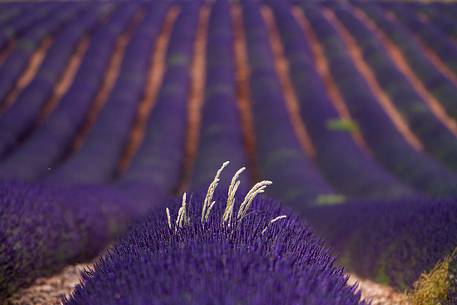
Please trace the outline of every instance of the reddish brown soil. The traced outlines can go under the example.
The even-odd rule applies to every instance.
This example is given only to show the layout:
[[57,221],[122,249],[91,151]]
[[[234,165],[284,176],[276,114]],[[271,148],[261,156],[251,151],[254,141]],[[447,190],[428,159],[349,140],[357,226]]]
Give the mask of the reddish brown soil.
[[38,70],[45,56],[47,51],[51,45],[54,40],[50,37],[45,37],[39,46],[34,52],[30,58],[26,68],[23,70],[21,75],[14,86],[8,94],[3,102],[0,106],[0,113],[6,111],[15,101],[17,97],[24,88],[32,81]]
[[184,192],[188,187],[190,182],[193,164],[196,157],[198,147],[201,119],[201,110],[204,100],[205,74],[206,40],[206,38],[208,27],[210,8],[206,5],[201,8],[199,19],[199,27],[196,36],[195,48],[191,70],[191,90],[189,98],[188,107],[187,130],[184,162],[181,182],[178,188],[178,193]]

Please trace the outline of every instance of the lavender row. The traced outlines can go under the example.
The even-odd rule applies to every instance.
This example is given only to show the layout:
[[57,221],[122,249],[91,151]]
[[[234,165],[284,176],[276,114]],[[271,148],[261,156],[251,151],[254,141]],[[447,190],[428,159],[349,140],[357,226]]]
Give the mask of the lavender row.
[[414,32],[424,44],[436,54],[450,70],[457,74],[457,45],[448,38],[448,37],[432,24],[422,20],[412,11],[411,11],[409,6],[404,4],[392,6],[386,6],[386,8],[392,11],[397,15],[398,19],[402,22],[409,28],[410,32]]
[[351,129],[347,130],[332,127],[332,122],[342,122],[336,109],[326,92],[326,89],[319,75],[313,62],[313,56],[309,45],[305,38],[303,31],[291,12],[290,7],[281,1],[268,1],[274,13],[288,62],[290,77],[299,102],[301,116],[306,125],[317,152],[316,158],[319,168],[328,181],[340,192],[350,197],[379,199],[384,198],[395,198],[411,196],[414,192],[389,173],[355,143],[351,135]]
[[127,143],[130,130],[136,116],[138,103],[142,97],[146,83],[148,69],[151,63],[151,57],[159,32],[169,2],[165,2],[159,5],[148,6],[144,17],[131,36],[125,51],[118,77],[103,108],[99,114],[95,123],[79,151],[63,162],[47,180],[52,182],[79,183],[100,183],[112,181],[115,170],[124,150],[124,144]]
[[131,195],[126,195],[113,189],[89,186],[85,187],[52,188],[52,187],[19,183],[1,182],[0,187],[0,268],[0,302],[19,289],[32,283],[38,277],[50,275],[71,263],[75,263],[91,259],[107,246],[120,232],[124,231],[129,222],[143,213],[145,208],[151,206],[149,202]]
[[46,53],[45,57],[36,74],[32,81],[20,92],[11,108],[0,118],[0,156],[7,156],[25,139],[35,123],[40,112],[52,96],[55,85],[62,76],[68,64],[70,59],[82,37],[95,25],[100,16],[100,12],[97,9],[91,10],[79,16],[77,16],[65,26],[61,32],[57,34],[51,47]]
[[457,119],[457,105],[453,101],[457,100],[457,88],[446,76],[439,72],[424,54],[422,48],[413,39],[405,28],[397,21],[387,19],[380,8],[372,4],[358,5],[377,25],[401,50],[409,65],[416,75],[422,82],[425,87],[438,99],[450,116]]
[[202,110],[202,114],[198,152],[195,162],[191,185],[192,189],[206,188],[213,179],[214,171],[225,161],[230,160],[231,164],[224,175],[232,176],[240,168],[247,165],[244,149],[240,118],[237,107],[237,101],[235,83],[234,40],[233,26],[230,14],[230,7],[227,1],[218,1],[213,5],[209,19],[206,49],[206,81],[204,102]]
[[187,2],[180,5],[180,12],[174,24],[168,45],[165,63],[166,68],[154,107],[148,120],[143,141],[130,166],[125,174],[121,176],[117,185],[121,188],[137,190],[139,193],[142,189],[148,194],[160,194],[161,198],[167,196],[175,190],[179,182],[181,169],[183,162],[186,137],[188,98],[190,91],[191,72],[190,67],[192,63],[196,33],[198,22],[200,4],[196,2]]
[[[104,248],[118,233],[123,231],[128,223],[144,214],[157,204],[158,200],[163,200],[165,184],[160,181],[154,181],[150,179],[129,181],[126,174],[115,185],[107,186],[47,186],[19,186],[17,191],[12,183],[5,184],[5,192],[0,195],[6,202],[2,207],[12,207],[1,211],[0,218],[7,220],[0,227],[0,237],[9,236],[3,244],[6,248],[0,248],[0,270],[4,269],[8,279],[13,279],[6,282],[0,282],[1,297],[6,296],[18,288],[31,282],[34,278],[54,272],[66,264],[90,258]],[[172,71],[177,72],[172,68],[181,68],[182,62],[176,67],[176,61],[172,60],[179,53],[188,56],[188,49],[192,49],[193,36],[187,35],[196,28],[197,10],[192,8],[194,4],[188,4],[183,10],[181,17],[178,21],[171,43],[168,61]],[[160,156],[166,156],[171,151],[160,151],[169,148],[167,135],[173,138],[176,125],[170,124],[158,124],[159,131],[172,131],[153,143]],[[160,175],[165,180],[170,180],[179,167],[179,163],[170,171],[160,171],[154,172],[154,168],[149,167],[153,174]],[[10,252],[10,244],[21,245],[16,252]],[[163,13],[164,5],[161,11],[153,6],[156,16]],[[16,234],[8,234],[14,226]],[[30,227],[39,229],[35,232],[30,232]],[[134,159],[141,161],[140,154]],[[180,146],[174,151],[183,151]],[[182,40],[189,40],[183,46]],[[186,100],[179,96],[178,101]],[[183,135],[184,127],[179,129]],[[185,115],[185,103],[182,110]],[[38,195],[35,189],[41,190]],[[29,247],[36,249],[30,252]],[[135,172],[132,166],[131,173]]]
[[49,18],[51,15],[56,13],[55,10],[58,5],[54,3],[37,4],[26,3],[21,4],[28,7],[22,11],[21,14],[4,25],[5,26],[0,33],[0,50],[5,48],[9,42],[13,39],[22,38],[22,36],[26,36],[30,31],[34,31],[36,26],[38,26],[42,23],[45,22],[45,18]]
[[[48,274],[55,271],[69,263],[90,258],[99,253],[118,233],[123,231],[128,223],[143,214],[152,206],[151,202],[155,202],[155,196],[146,200],[138,194],[132,193],[127,194],[112,187],[90,186],[77,187],[69,186],[42,186],[43,193],[41,197],[35,194],[31,195],[34,202],[43,197],[35,207],[27,198],[15,198],[13,189],[8,184],[7,191],[12,197],[3,196],[8,204],[10,201],[11,209],[2,209],[5,220],[5,229],[0,232],[10,232],[13,225],[18,229],[16,234],[1,234],[9,238],[1,257],[6,257],[0,265],[10,272],[7,278],[12,280],[2,285],[6,295],[27,284],[36,277]],[[134,5],[122,5],[112,22],[105,30],[114,32],[112,39],[113,45],[116,36],[133,16],[138,7]],[[24,245],[16,252],[8,252],[10,243]],[[27,234],[29,222],[40,231]],[[29,193],[30,186],[26,186],[25,190],[21,189],[17,191],[21,197],[21,193]],[[34,247],[36,251],[26,250],[29,244]],[[16,215],[20,215],[23,209],[23,216],[16,220]],[[35,240],[41,242],[37,245],[33,244]],[[19,264],[23,260],[27,264]],[[46,238],[39,235],[46,234]],[[157,11],[158,16],[162,11]],[[143,24],[152,25],[146,22]]]
[[[55,14],[57,17],[42,20],[36,24],[19,39],[15,43],[14,48],[1,65],[0,68],[0,75],[3,75],[0,79],[0,102],[5,108],[6,98],[13,89],[21,74],[24,70],[31,59],[32,55],[36,51],[46,38],[61,30],[63,24],[67,23],[70,18],[74,18],[76,14],[82,8],[79,6],[72,6],[67,4],[56,7],[49,11],[49,14]],[[33,13],[38,14],[39,10]]]
[[[164,213],[154,213],[136,226],[96,264],[94,271],[83,273],[83,283],[77,286],[73,295],[63,302],[67,305],[117,304],[134,305],[153,302],[158,305],[171,304],[219,304],[223,305],[238,304],[267,305],[271,304],[346,305],[366,304],[352,286],[347,285],[347,280],[341,269],[335,266],[334,259],[323,246],[321,241],[314,236],[309,228],[290,212],[280,207],[278,203],[264,198],[255,198],[248,216],[227,226],[222,224],[226,194],[218,191],[213,197],[215,204],[207,221],[202,224],[200,203],[205,199],[206,192],[192,194],[192,203],[187,207],[184,226],[174,228],[171,220],[168,224]],[[176,216],[181,198],[169,201],[171,215]],[[286,219],[267,225],[278,215],[287,215]],[[244,198],[237,194],[234,202],[241,202]]]
[[[15,18],[19,17],[24,17],[26,13],[30,13],[30,11],[25,10],[31,8],[31,4],[30,3],[22,4],[12,3],[8,3],[6,4],[2,4],[0,8],[0,27],[4,29],[8,27],[13,21],[14,23]],[[22,16],[21,15],[21,14],[25,14]]]
[[333,27],[322,15],[316,7],[309,7],[303,10],[316,35],[324,47],[330,70],[344,98],[352,117],[358,122],[364,138],[378,161],[406,183],[420,191],[436,197],[451,197],[456,195],[457,187],[457,176],[430,157],[414,150],[405,140],[396,129],[388,116],[384,111],[366,82],[354,66],[343,42]]
[[332,189],[322,178],[312,162],[306,156],[299,142],[292,125],[287,111],[281,86],[274,67],[274,59],[268,37],[265,24],[259,12],[259,4],[252,2],[245,2],[243,6],[243,17],[250,70],[250,83],[252,103],[252,110],[255,128],[257,157],[261,177],[265,177],[274,181],[271,191],[272,196],[279,198],[285,203],[299,210],[319,200],[320,196],[333,193]]
[[[60,186],[56,188],[49,186],[41,187],[58,194],[58,198],[50,197],[46,191],[44,201],[50,204],[43,204],[40,199],[36,206],[29,206],[28,200],[12,198],[10,203],[12,208],[3,214],[5,218],[15,220],[20,213],[17,209],[23,209],[31,213],[23,215],[19,219],[25,221],[12,224],[6,221],[7,227],[4,231],[9,231],[10,226],[15,225],[19,228],[16,235],[11,236],[11,243],[29,245],[29,239],[40,242],[39,246],[32,243],[32,246],[38,250],[14,253],[5,252],[5,261],[0,263],[0,267],[12,271],[7,277],[15,280],[5,283],[5,290],[9,293],[28,283],[36,277],[41,276],[54,271],[68,263],[89,258],[98,253],[115,236],[124,229],[126,224],[142,215],[153,207],[163,194],[162,184],[147,182],[148,194],[135,192],[141,189],[137,183],[134,189],[123,189],[125,179],[110,187],[92,186],[75,187],[71,186]],[[134,37],[144,38],[140,33],[142,26],[149,29],[160,21],[159,17],[163,15],[166,5],[160,7],[152,6],[150,11],[140,25]],[[188,37],[186,29],[196,29],[189,26],[190,22],[181,22],[178,28],[182,31],[175,39],[171,51],[180,50],[182,38]],[[37,234],[26,234],[31,215],[33,215],[33,226],[40,228]],[[22,267],[10,267],[22,265],[16,262],[24,260],[32,262]],[[62,250],[50,252],[45,249],[61,249]],[[64,222],[57,215],[65,215]],[[42,198],[35,194],[31,194],[33,198]],[[7,186],[6,190],[11,193],[11,187]],[[171,173],[164,171],[163,176]],[[124,18],[132,14],[134,9]],[[136,40],[133,38],[129,46]],[[148,39],[154,36],[148,34]],[[43,242],[44,236],[48,237]]]
[[379,84],[388,95],[412,130],[419,138],[424,145],[425,150],[453,170],[457,170],[457,140],[455,136],[431,111],[424,100],[412,86],[406,77],[397,69],[395,64],[392,59],[388,56],[383,45],[364,24],[351,14],[351,11],[346,8],[340,6],[335,8],[335,12],[338,18],[349,31],[360,47],[362,51],[365,62],[370,66]]
[[417,6],[416,11],[423,14],[427,20],[427,22],[432,24],[438,28],[450,39],[456,41],[457,39],[457,25],[452,17],[447,14],[449,7],[442,7],[438,6],[438,3],[432,3],[428,5]]
[[350,270],[363,277],[370,278],[382,283],[391,285],[400,290],[410,289],[423,272],[429,271],[444,258],[453,252],[457,244],[457,224],[454,220],[457,216],[457,201],[453,200],[442,200],[401,200],[385,202],[372,202],[368,204],[361,202],[348,203],[343,206],[336,206],[315,208],[307,211],[307,220],[340,257],[340,262]]
[[65,93],[54,110],[49,116],[12,155],[1,164],[1,178],[7,178],[34,179],[44,175],[48,169],[54,167],[67,151],[77,131],[81,126],[101,84],[108,66],[110,54],[115,46],[117,38],[127,26],[136,11],[136,7],[121,5],[112,14],[105,23],[100,25],[89,38],[89,45],[71,85]]

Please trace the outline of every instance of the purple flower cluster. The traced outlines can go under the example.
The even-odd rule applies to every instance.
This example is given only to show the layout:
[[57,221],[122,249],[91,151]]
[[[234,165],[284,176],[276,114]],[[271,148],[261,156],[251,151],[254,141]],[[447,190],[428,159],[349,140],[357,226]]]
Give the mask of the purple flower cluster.
[[457,245],[457,200],[405,200],[382,202],[354,202],[339,206],[324,207],[309,209],[306,214],[307,219],[332,248],[334,252],[340,256],[341,263],[358,274],[393,286],[400,289],[409,289],[423,272],[431,270],[440,260],[451,254]]
[[150,204],[148,201],[123,194],[113,189],[97,187],[71,187],[58,189],[46,186],[31,184],[5,182],[0,184],[0,300],[11,294],[19,288],[31,283],[37,277],[51,274],[70,263],[90,258],[97,254],[116,236],[125,229],[129,221],[133,218],[143,214]]
[[[97,263],[94,270],[83,274],[83,283],[77,287],[73,295],[65,301],[65,305],[118,304],[128,305],[139,304],[310,304],[367,304],[359,301],[360,296],[354,293],[354,288],[347,285],[342,270],[334,266],[333,259],[321,243],[299,219],[285,211],[275,202],[265,198],[255,198],[250,211],[245,218],[228,226],[221,224],[224,207],[221,203],[227,200],[225,193],[216,192],[213,198],[216,203],[207,223],[200,223],[201,204],[207,193],[193,194],[188,206],[189,225],[176,229],[169,228],[165,213],[155,213],[136,226],[111,250]],[[176,215],[180,199],[170,201],[172,215]],[[272,219],[284,213],[288,214],[287,219],[269,224]],[[241,202],[244,197],[236,196],[237,202]]]

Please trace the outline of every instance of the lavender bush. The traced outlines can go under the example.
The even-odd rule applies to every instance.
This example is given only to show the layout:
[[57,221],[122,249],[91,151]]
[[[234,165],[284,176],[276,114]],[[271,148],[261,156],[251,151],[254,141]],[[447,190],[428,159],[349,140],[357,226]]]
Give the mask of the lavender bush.
[[193,194],[187,203],[185,193],[182,200],[170,200],[171,209],[166,209],[167,213],[154,213],[141,223],[137,224],[124,238],[97,263],[94,270],[83,274],[83,283],[77,287],[73,295],[64,302],[68,305],[85,304],[121,304],[125,305],[150,303],[161,304],[367,304],[359,301],[360,295],[354,293],[354,287],[346,286],[346,279],[341,270],[334,266],[333,259],[308,227],[274,201],[256,196],[268,185],[268,181],[259,182],[245,197],[237,195],[233,187],[238,179],[235,175],[228,193],[215,191],[219,179],[217,175],[207,192]]
[[129,221],[143,214],[146,209],[150,207],[152,198],[145,200],[131,195],[127,196],[113,189],[89,186],[81,187],[56,188],[31,184],[2,182],[0,188],[0,301],[18,289],[29,284],[37,277],[49,275],[70,263],[86,260],[97,254],[116,236],[125,229]]
[[331,245],[332,249],[341,256],[341,263],[358,274],[401,289],[409,289],[423,272],[431,270],[441,259],[451,254],[457,245],[457,224],[455,220],[457,216],[457,209],[456,200],[404,200],[395,201],[373,202],[369,204],[362,202],[352,202],[342,206],[322,207],[318,209],[308,209],[307,214],[307,219],[321,236]]

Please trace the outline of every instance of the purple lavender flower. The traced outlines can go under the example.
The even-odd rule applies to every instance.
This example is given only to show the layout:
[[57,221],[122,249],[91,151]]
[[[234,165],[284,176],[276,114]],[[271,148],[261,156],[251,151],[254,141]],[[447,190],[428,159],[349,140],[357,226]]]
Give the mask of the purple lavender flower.
[[313,227],[331,246],[334,252],[340,254],[342,264],[361,276],[373,279],[400,289],[409,289],[422,273],[431,270],[441,260],[452,253],[457,245],[457,209],[456,200],[429,200],[406,199],[397,201],[379,202],[358,202],[348,203],[343,206],[334,206],[311,208],[306,211],[307,219]]
[[76,187],[63,187],[59,189],[52,187],[21,183],[3,182],[0,186],[0,303],[5,298],[18,289],[29,284],[38,277],[48,275],[62,268],[67,264],[77,262],[91,258],[104,249],[113,238],[126,229],[128,222],[142,214],[150,206],[150,201],[129,197],[111,188],[86,186]]
[[169,201],[170,209],[166,209],[167,213],[154,213],[143,222],[137,225],[111,250],[96,265],[94,270],[83,273],[83,283],[77,287],[73,295],[64,302],[68,305],[115,304],[325,304],[367,304],[359,301],[360,295],[347,285],[343,271],[334,265],[334,259],[305,224],[276,202],[263,197],[255,197],[271,182],[265,181],[256,184],[244,197],[236,194],[237,177],[234,178],[228,192],[215,191],[219,179],[217,175],[207,192],[193,194],[190,198],[184,195],[182,200]]

